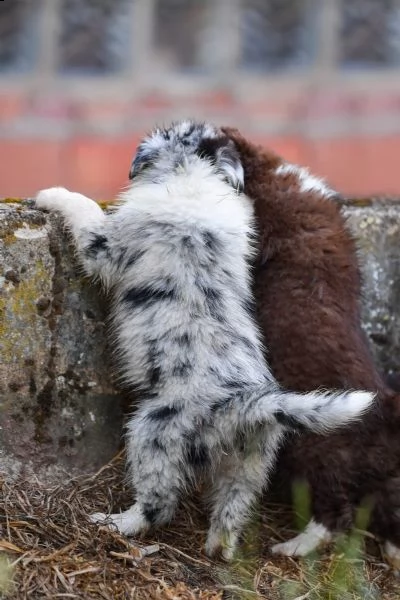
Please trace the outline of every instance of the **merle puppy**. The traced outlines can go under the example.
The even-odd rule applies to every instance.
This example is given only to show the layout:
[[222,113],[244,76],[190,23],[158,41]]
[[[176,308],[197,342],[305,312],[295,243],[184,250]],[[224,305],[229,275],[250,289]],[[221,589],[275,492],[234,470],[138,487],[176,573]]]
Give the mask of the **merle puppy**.
[[332,538],[332,534],[351,528],[358,505],[368,499],[373,507],[369,528],[386,542],[385,547],[389,560],[400,565],[400,399],[386,386],[375,366],[366,337],[361,326],[360,304],[361,280],[356,243],[341,213],[338,194],[306,169],[286,162],[272,152],[249,142],[235,130],[223,128],[239,150],[245,173],[245,191],[254,201],[260,236],[259,254],[255,274],[255,289],[258,319],[268,342],[268,359],[272,372],[286,388],[304,391],[323,386],[330,388],[364,388],[378,392],[374,407],[357,423],[324,437],[309,433],[292,439],[280,456],[277,467],[279,482],[306,480],[310,487],[312,519],[303,533],[291,540],[275,546],[273,552],[289,555],[304,555]]
[[122,373],[128,385],[141,394],[137,411],[128,423],[127,446],[131,481],[136,491],[136,503],[125,512],[110,515],[96,514],[91,519],[113,523],[122,533],[135,535],[151,526],[164,524],[172,518],[182,489],[202,471],[210,474],[212,505],[211,523],[206,546],[209,555],[221,550],[225,558],[231,558],[239,535],[255,497],[261,490],[273,465],[277,448],[285,428],[308,428],[321,433],[357,417],[371,404],[373,393],[359,392],[294,394],[280,390],[266,363],[258,330],[253,319],[249,260],[252,256],[254,231],[252,202],[242,193],[243,171],[234,143],[213,126],[185,121],[163,130],[157,129],[140,144],[130,172],[131,185],[121,196],[118,208],[107,217],[94,201],[62,188],[54,188],[38,193],[37,207],[60,212],[73,235],[80,259],[87,273],[100,278],[113,292],[112,311]]

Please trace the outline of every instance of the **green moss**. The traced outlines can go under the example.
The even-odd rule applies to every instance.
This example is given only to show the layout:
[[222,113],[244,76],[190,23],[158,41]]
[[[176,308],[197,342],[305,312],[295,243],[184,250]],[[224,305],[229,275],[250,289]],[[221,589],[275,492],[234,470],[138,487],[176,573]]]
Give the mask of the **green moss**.
[[8,197],[6,198],[2,198],[0,199],[0,203],[7,203],[11,204],[16,203],[21,203],[26,199],[20,198],[12,198]]
[[[13,362],[14,360],[23,358],[24,350],[28,345],[30,340],[28,336],[30,332],[34,334],[36,324],[38,319],[36,305],[36,301],[39,296],[43,294],[43,284],[48,277],[48,273],[41,261],[37,261],[35,267],[33,277],[23,280],[9,292],[9,296],[7,299],[4,295],[0,297],[0,345],[2,360],[9,363]],[[36,343],[36,339],[32,339],[32,347]],[[18,321],[21,327],[18,327]]]
[[361,207],[368,207],[372,205],[373,203],[373,199],[368,197],[361,197],[357,198],[351,198],[346,201],[350,206]]
[[15,242],[15,238],[16,240],[14,233],[15,230],[6,233],[1,236],[1,240],[3,241],[4,245],[8,246]]
[[5,312],[7,304],[5,298],[1,296],[0,297],[0,336],[2,333],[1,326],[3,321],[5,317]]
[[98,205],[104,210],[105,210],[114,204],[115,204],[115,201],[103,200],[101,201],[97,201]]

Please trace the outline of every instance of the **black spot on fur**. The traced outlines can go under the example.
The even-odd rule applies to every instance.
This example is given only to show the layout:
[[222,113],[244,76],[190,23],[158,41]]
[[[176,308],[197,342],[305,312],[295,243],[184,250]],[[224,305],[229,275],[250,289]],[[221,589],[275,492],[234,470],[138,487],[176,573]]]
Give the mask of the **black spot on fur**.
[[192,250],[194,247],[193,241],[191,236],[189,235],[187,235],[182,238],[182,243],[184,247],[190,250]]
[[156,451],[166,452],[166,448],[164,444],[159,441],[158,439],[154,439],[153,442],[153,446]]
[[305,431],[308,429],[304,425],[297,420],[294,416],[288,414],[283,411],[279,410],[274,413],[274,416],[278,423],[290,429],[297,431]]
[[179,413],[179,409],[177,407],[173,406],[166,406],[161,408],[151,411],[148,416],[150,420],[162,420],[169,419],[175,416]]
[[211,412],[215,412],[219,410],[222,410],[228,407],[228,406],[231,402],[232,398],[231,397],[227,397],[217,401],[211,405]]
[[158,514],[159,511],[153,506],[147,503],[143,504],[143,513],[145,518],[150,525],[154,525],[156,523]]
[[160,365],[161,362],[160,357],[160,352],[156,349],[155,345],[151,345],[149,350],[148,359],[150,366],[149,383],[150,387],[154,387],[159,383],[162,371]]
[[131,266],[137,262],[145,253],[144,251],[138,251],[134,253],[133,253],[129,256],[127,260],[126,265],[127,268]]
[[117,259],[117,264],[119,268],[123,267],[128,268],[135,264],[146,252],[139,250],[128,255],[128,249],[124,246],[120,251],[119,255]]
[[133,287],[126,292],[123,297],[124,302],[135,307],[152,304],[159,301],[168,300],[173,300],[176,296],[175,289],[166,287],[162,288],[153,288],[148,285],[139,287]]
[[193,369],[193,365],[188,361],[184,361],[186,362],[180,362],[174,366],[173,371],[173,375],[177,377],[185,377],[189,375]]
[[224,136],[214,138],[203,138],[200,143],[197,149],[197,153],[200,158],[206,158],[212,161],[210,162],[215,162],[217,151],[221,148],[227,146],[228,138]]
[[232,379],[225,379],[225,380],[221,382],[223,387],[226,389],[233,391],[238,391],[242,392],[247,387],[247,383],[246,382],[242,380]]
[[204,296],[205,304],[211,316],[218,321],[223,323],[225,320],[223,315],[221,311],[221,293],[214,288],[202,285],[201,283],[197,283],[198,287]]
[[215,252],[219,250],[221,245],[221,241],[218,239],[216,235],[209,231],[204,231],[202,235],[203,240],[204,244],[211,252]]
[[157,385],[159,383],[161,375],[161,369],[158,365],[154,365],[151,369],[149,381],[150,382],[150,386],[153,387]]
[[256,306],[255,302],[253,298],[249,297],[250,298],[243,299],[241,302],[242,307],[246,313],[248,313],[253,318],[256,312]]
[[210,460],[208,452],[206,446],[203,444],[192,444],[188,450],[188,462],[193,466],[199,468],[207,466]]
[[[189,128],[186,133],[187,136],[192,136],[192,135],[196,129],[197,126],[195,122],[192,121],[189,126]],[[204,129],[204,125],[203,128],[201,129]]]
[[180,336],[177,336],[176,341],[181,347],[188,347],[190,344],[190,338],[188,334],[186,333],[185,333]]
[[86,255],[92,258],[95,258],[100,251],[108,251],[108,241],[106,236],[98,234],[94,234],[90,243],[86,249]]

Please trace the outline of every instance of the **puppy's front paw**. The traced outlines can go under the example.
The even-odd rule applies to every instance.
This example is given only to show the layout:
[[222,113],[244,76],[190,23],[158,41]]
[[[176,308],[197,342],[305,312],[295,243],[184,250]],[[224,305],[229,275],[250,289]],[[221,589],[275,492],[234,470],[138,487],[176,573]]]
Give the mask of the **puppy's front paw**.
[[57,210],[62,207],[65,202],[68,201],[68,197],[72,194],[70,191],[65,188],[61,187],[54,187],[39,191],[36,197],[35,202],[37,208],[44,210]]

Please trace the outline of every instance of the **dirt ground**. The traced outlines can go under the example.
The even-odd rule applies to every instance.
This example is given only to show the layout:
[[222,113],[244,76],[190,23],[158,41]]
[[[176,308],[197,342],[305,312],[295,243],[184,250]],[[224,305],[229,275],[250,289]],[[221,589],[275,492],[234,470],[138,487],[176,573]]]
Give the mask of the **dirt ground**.
[[[206,512],[196,499],[185,503],[170,526],[154,532],[135,543],[107,529],[89,523],[86,516],[95,511],[126,507],[130,503],[131,492],[123,483],[124,458],[122,453],[94,476],[78,479],[47,489],[31,481],[19,481],[13,484],[3,482],[0,503],[0,598],[28,600],[61,598],[118,600],[139,599],[158,599],[209,600],[265,598],[269,600],[341,600],[371,599],[394,600],[400,598],[400,577],[384,564],[379,545],[371,536],[357,535],[339,547],[328,549],[312,559],[302,560],[272,557],[268,549],[272,543],[289,538],[294,532],[289,508],[265,503],[252,519],[239,558],[232,564],[208,560],[203,549],[207,528]],[[366,553],[359,552],[359,540],[363,547],[366,541]]]

